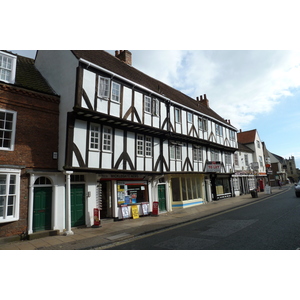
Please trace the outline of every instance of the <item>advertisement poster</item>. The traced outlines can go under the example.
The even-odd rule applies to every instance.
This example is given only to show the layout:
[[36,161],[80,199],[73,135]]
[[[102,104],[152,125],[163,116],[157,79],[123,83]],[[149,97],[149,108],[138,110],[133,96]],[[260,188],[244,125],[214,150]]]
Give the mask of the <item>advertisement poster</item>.
[[142,206],[143,215],[148,215],[148,204],[147,203],[143,203]]
[[139,206],[135,205],[131,207],[133,220],[134,219],[135,219],[139,218],[139,214],[138,207]]
[[122,217],[124,219],[129,218],[129,213],[128,206],[126,205],[121,205]]

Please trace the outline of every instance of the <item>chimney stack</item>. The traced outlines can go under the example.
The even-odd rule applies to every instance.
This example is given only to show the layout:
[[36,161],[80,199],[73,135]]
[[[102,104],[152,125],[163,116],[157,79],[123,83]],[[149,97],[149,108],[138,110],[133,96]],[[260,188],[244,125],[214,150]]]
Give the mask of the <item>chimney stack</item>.
[[116,57],[120,60],[129,65],[132,65],[132,55],[130,51],[126,50],[116,50],[115,53],[115,57]]
[[207,107],[208,109],[209,107],[209,101],[206,97],[206,95],[205,93],[203,97],[204,97],[203,99],[201,94],[200,99],[200,103]]

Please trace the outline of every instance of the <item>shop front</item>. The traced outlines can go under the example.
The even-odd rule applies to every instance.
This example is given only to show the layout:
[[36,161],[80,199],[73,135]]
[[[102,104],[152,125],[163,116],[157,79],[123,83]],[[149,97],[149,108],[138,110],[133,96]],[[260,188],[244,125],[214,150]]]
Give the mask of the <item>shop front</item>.
[[[101,176],[98,181],[98,206],[100,210],[100,219],[111,218],[118,220],[133,217],[133,211],[140,216],[149,214],[151,210],[151,181],[145,180],[144,177],[123,177],[116,178]],[[126,210],[126,215],[123,214]]]
[[204,174],[198,174],[196,175],[174,175],[170,176],[170,183],[172,199],[172,208],[183,208],[190,207],[198,205],[205,203],[205,189]]
[[220,174],[211,174],[211,178],[212,190],[212,196],[213,200],[218,200],[226,198],[232,197],[231,177],[230,175]]

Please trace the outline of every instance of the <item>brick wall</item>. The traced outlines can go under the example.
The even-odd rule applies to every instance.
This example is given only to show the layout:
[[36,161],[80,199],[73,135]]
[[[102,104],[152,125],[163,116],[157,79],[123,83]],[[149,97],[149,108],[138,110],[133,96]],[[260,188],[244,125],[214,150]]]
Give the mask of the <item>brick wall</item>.
[[20,220],[8,223],[0,223],[0,237],[5,237],[15,235],[19,235],[27,231],[28,208],[29,190],[29,175],[25,172],[29,169],[57,170],[57,160],[53,158],[53,152],[58,152],[58,130],[59,102],[58,97],[50,96],[46,96],[42,94],[29,92],[21,89],[16,89],[0,84],[0,108],[10,110],[17,111],[15,146],[14,151],[6,151],[0,150],[0,165],[15,166],[23,166],[20,185]]

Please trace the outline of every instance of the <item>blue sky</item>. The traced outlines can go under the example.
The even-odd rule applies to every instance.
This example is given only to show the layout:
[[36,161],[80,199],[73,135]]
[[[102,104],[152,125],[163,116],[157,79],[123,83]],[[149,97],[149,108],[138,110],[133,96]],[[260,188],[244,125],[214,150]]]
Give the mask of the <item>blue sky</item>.
[[[295,157],[297,167],[300,168],[300,142],[299,138],[300,124],[300,51],[238,50],[217,50],[213,51],[205,50],[129,50],[132,52],[133,66],[147,74],[164,82],[183,92],[193,98],[205,94],[210,102],[210,107],[225,119],[230,119],[233,126],[244,131],[257,129],[261,140],[265,142],[269,151],[285,158]],[[12,50],[24,56],[35,57],[35,51],[26,51]],[[110,53],[114,55],[114,50],[106,50]]]

